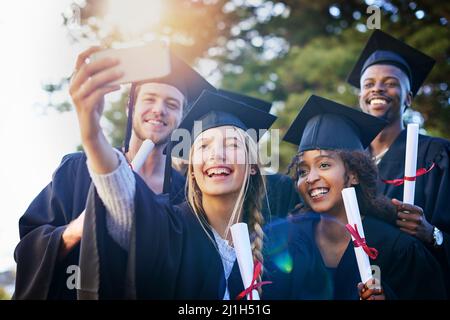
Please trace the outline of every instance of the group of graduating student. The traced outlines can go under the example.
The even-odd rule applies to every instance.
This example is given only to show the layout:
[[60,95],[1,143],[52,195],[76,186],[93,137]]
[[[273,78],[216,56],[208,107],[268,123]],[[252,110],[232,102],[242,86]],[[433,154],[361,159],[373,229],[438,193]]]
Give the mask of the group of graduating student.
[[[92,48],[79,55],[70,86],[70,92],[77,112],[84,152],[65,156],[50,183],[34,200],[19,222],[21,240],[16,249],[17,273],[15,299],[237,299],[253,289],[244,287],[230,230],[235,223],[248,223],[257,287],[261,299],[355,299],[372,300],[395,299],[446,299],[450,290],[449,270],[450,196],[450,141],[419,135],[417,167],[424,168],[416,179],[415,205],[402,203],[403,185],[389,183],[403,179],[406,138],[402,117],[435,62],[431,58],[377,29],[371,36],[349,77],[349,82],[360,89],[360,111],[315,95],[309,98],[284,136],[285,141],[299,146],[289,168],[292,178],[279,174],[267,176],[258,161],[258,135],[252,137],[247,130],[269,129],[277,117],[269,113],[271,104],[248,96],[216,89],[172,53],[170,74],[165,77],[132,84],[128,106],[128,122],[124,148],[116,149],[109,144],[100,126],[104,95],[120,88],[109,84],[121,76],[116,70],[119,61],[105,59],[86,63],[86,59],[100,48]],[[348,222],[341,190],[350,187],[355,188],[365,236],[363,243],[380,275],[362,284],[354,249],[355,244],[346,226]],[[171,134],[177,127],[192,132],[189,147],[179,154],[187,163],[186,172],[173,170]],[[133,167],[133,161],[147,139],[155,144],[141,167]],[[78,266],[81,273],[76,290],[67,285],[69,266]]]

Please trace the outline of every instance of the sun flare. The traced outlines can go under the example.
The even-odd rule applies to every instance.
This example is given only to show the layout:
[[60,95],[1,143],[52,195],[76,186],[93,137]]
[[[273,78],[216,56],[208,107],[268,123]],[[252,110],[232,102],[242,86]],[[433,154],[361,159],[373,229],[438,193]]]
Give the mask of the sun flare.
[[106,18],[108,22],[116,26],[123,33],[127,35],[139,33],[158,24],[161,19],[163,8],[161,0],[130,0],[126,1],[122,0],[109,0]]

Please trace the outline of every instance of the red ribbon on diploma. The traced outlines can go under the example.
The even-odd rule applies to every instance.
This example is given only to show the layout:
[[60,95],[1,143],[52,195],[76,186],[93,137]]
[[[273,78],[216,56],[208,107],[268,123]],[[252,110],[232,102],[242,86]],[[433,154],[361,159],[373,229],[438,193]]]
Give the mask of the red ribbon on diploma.
[[431,171],[435,166],[435,163],[432,163],[431,167],[429,169],[421,168],[416,171],[416,175],[412,177],[408,177],[406,176],[403,178],[396,179],[390,180],[386,180],[382,179],[383,182],[387,184],[391,184],[395,186],[399,186],[403,184],[405,180],[406,181],[415,181],[417,177],[424,175]]
[[[125,158],[126,160],[128,165],[132,171],[134,171],[131,161],[130,162],[126,156]],[[124,152],[123,155],[125,156]]]
[[264,285],[272,283],[272,281],[266,281],[256,282],[261,273],[262,265],[259,261],[255,261],[254,268],[253,277],[250,286],[240,293],[236,298],[236,300],[239,300],[243,298],[248,294],[251,301],[253,298],[252,291]]
[[365,240],[365,238],[361,238],[361,237],[358,232],[356,223],[353,228],[350,224],[346,224],[346,228],[351,235],[352,235],[355,240],[353,241],[354,247],[362,247],[363,249],[372,260],[376,259],[378,255],[378,253],[377,249],[368,246]]

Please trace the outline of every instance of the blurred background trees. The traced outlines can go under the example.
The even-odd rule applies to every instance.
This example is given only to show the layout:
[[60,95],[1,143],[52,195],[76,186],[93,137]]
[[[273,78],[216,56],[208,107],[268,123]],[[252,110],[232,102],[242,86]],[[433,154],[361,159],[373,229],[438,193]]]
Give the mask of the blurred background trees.
[[[428,134],[450,138],[450,91],[448,82],[450,50],[450,2],[434,0],[411,1],[401,0],[384,1],[292,0],[279,1],[257,0],[174,0],[154,1],[87,0],[74,2],[71,8],[63,14],[64,22],[72,41],[92,43],[96,41],[110,47],[123,42],[129,43],[156,38],[168,38],[182,58],[200,68],[201,72],[221,88],[232,90],[275,102],[273,110],[279,117],[273,128],[280,128],[282,136],[302,105],[312,93],[325,96],[351,106],[357,106],[357,91],[346,83],[347,76],[372,30],[367,30],[366,22],[371,14],[366,12],[369,5],[380,7],[381,17],[381,29],[434,57],[438,61],[412,106],[417,111],[407,115],[408,121],[420,122]],[[121,145],[124,134],[127,93],[125,89],[122,97],[108,106],[105,116],[108,120],[110,137],[114,144]],[[281,148],[281,171],[285,168],[296,149],[283,142]],[[62,79],[61,83],[45,85],[43,89],[52,94],[61,90],[67,90],[67,79]],[[69,102],[51,105],[61,111],[70,110],[71,106]]]
[[3,288],[0,288],[0,300],[9,300],[10,298],[9,296]]
[[13,292],[14,285],[15,279],[16,276],[15,271],[3,271],[5,272],[0,272],[0,300],[7,300],[11,299],[11,296],[9,292]]

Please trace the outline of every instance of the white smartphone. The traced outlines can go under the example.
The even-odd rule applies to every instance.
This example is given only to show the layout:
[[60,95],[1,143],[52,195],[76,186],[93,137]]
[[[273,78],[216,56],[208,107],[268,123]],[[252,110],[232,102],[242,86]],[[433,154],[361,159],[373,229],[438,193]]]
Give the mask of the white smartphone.
[[94,53],[89,58],[90,62],[102,59],[107,57],[119,59],[120,63],[117,68],[125,73],[123,76],[110,84],[115,85],[148,80],[163,77],[170,73],[170,55],[168,46],[165,42],[159,41],[154,41],[143,46],[119,49],[108,49]]

